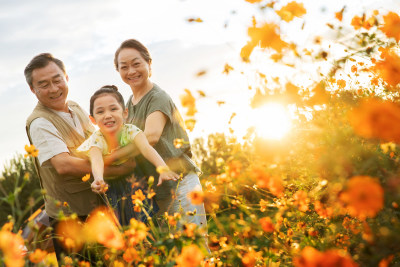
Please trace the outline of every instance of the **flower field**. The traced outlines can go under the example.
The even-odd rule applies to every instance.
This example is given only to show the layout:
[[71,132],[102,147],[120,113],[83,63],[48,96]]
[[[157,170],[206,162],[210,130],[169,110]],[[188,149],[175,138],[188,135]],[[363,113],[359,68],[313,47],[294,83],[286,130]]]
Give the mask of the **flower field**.
[[[70,256],[65,258],[62,266],[252,266],[332,267],[337,266],[400,266],[400,46],[400,15],[391,10],[370,10],[360,14],[348,13],[345,7],[320,23],[330,37],[314,36],[312,40],[299,42],[290,32],[303,30],[307,11],[301,2],[289,2],[258,0],[245,0],[254,7],[256,15],[249,19],[248,40],[237,53],[245,67],[237,72],[238,66],[227,63],[221,71],[222,75],[239,75],[255,77],[244,90],[253,92],[248,104],[255,110],[276,102],[290,112],[291,128],[278,139],[270,139],[259,133],[256,128],[249,128],[243,137],[237,136],[234,127],[227,133],[213,133],[207,137],[195,139],[192,143],[194,159],[204,173],[200,177],[204,189],[192,192],[188,196],[194,204],[204,202],[208,219],[207,240],[210,253],[204,245],[205,230],[184,222],[179,214],[164,214],[161,229],[152,219],[146,224],[132,219],[130,226],[122,227],[115,223],[112,212],[105,208],[94,211],[86,223],[79,222],[75,216],[65,217],[58,231],[64,246],[72,252],[89,251],[87,258]],[[41,229],[29,216],[41,205],[41,193],[31,161],[38,154],[34,147],[26,146],[27,156],[15,159],[3,173],[0,188],[2,210],[0,238],[1,261],[7,266],[56,266],[55,255],[44,247],[50,231]],[[196,127],[197,103],[211,97],[202,92],[197,95],[187,88],[181,96],[182,111],[189,131]],[[137,191],[132,197],[136,211],[143,209],[143,200],[155,197],[149,189],[149,196]],[[256,63],[262,61],[283,71],[277,75],[266,72]],[[29,242],[21,237],[21,228],[28,225],[35,234]],[[174,140],[175,147],[182,146],[184,140]],[[200,18],[189,23],[203,23]],[[233,112],[231,120],[236,120]]]

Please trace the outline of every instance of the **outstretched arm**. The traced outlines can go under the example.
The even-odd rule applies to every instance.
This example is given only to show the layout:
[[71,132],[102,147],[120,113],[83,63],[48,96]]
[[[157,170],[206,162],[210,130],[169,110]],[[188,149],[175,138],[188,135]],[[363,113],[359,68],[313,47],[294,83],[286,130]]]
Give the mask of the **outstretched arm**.
[[106,184],[104,181],[104,164],[102,155],[101,150],[97,147],[91,147],[89,151],[89,154],[91,161],[92,175],[93,173],[94,180],[91,185],[92,189],[92,191],[96,193],[100,193],[103,192],[104,188],[105,188]]
[[156,166],[158,170],[164,170],[160,172],[159,182],[158,182],[157,186],[161,185],[164,180],[177,180],[180,176],[174,172],[170,171],[168,167],[164,161],[154,148],[150,145],[144,133],[140,132],[141,133],[138,133],[134,139],[134,142],[144,157],[148,160],[155,166]]

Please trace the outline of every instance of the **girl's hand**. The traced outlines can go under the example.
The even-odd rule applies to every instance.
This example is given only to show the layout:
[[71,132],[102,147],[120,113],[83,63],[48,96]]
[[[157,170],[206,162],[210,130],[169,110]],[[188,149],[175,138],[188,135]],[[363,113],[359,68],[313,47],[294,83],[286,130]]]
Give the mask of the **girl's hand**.
[[104,180],[94,180],[91,185],[92,191],[99,194],[99,193],[103,193],[107,191],[108,187],[108,183],[107,185]]
[[170,180],[177,181],[179,179],[179,175],[172,171],[163,171],[165,172],[161,172],[159,176],[159,180],[157,186],[159,186],[164,182],[162,181]]

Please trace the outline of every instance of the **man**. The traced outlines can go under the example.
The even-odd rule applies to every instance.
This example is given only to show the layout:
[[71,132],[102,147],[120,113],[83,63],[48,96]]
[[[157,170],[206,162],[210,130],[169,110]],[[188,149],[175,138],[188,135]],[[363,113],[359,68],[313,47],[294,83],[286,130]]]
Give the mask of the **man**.
[[[67,101],[68,93],[68,79],[63,62],[47,52],[34,57],[26,67],[24,72],[26,80],[32,92],[38,98],[38,103],[26,123],[27,134],[30,141],[40,151],[35,161],[35,166],[39,175],[42,188],[45,189],[45,209],[51,223],[55,229],[58,223],[57,219],[61,212],[65,215],[76,213],[81,220],[85,220],[88,214],[96,207],[104,203],[99,195],[92,192],[89,182],[83,182],[82,177],[91,172],[90,163],[87,159],[81,158],[76,154],[75,149],[92,133],[94,129],[89,120],[88,116],[79,105],[71,101]],[[120,166],[110,166],[105,169],[105,176],[119,176],[132,172],[134,167],[134,161]],[[54,244],[58,262],[62,253],[65,253],[59,243],[55,240]]]

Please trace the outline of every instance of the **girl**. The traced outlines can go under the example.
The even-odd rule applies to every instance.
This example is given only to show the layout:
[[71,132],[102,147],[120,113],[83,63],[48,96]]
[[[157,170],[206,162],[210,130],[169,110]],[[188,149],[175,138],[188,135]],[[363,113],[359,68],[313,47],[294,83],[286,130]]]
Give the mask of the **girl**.
[[[78,150],[82,152],[87,152],[90,158],[94,180],[91,185],[94,192],[98,193],[102,192],[106,184],[103,177],[104,171],[104,164],[103,155],[109,154],[115,150],[131,143],[135,145],[140,153],[156,167],[160,173],[159,180],[157,186],[160,186],[164,181],[169,180],[176,181],[179,177],[177,173],[171,172],[164,161],[152,146],[150,146],[144,133],[133,124],[124,124],[127,113],[122,95],[119,93],[117,87],[113,86],[104,86],[95,92],[90,101],[90,118],[93,123],[99,127],[87,140],[82,143]],[[132,184],[124,177],[113,178],[108,180],[109,187],[107,194],[119,220],[122,225],[128,225],[131,218],[135,217],[131,198],[132,192]],[[122,162],[116,163],[121,164]]]

